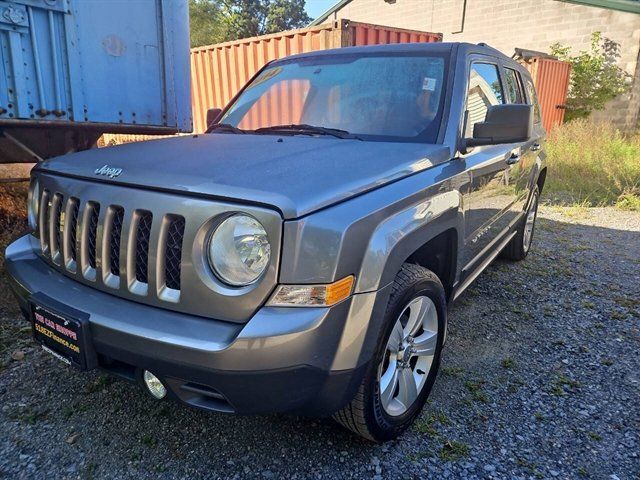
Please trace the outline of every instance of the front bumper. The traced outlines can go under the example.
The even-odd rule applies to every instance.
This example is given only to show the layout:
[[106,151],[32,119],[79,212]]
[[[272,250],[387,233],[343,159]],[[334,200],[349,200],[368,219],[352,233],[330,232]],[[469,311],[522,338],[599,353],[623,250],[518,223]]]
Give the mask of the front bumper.
[[327,415],[339,409],[351,400],[365,372],[376,345],[378,329],[388,294],[387,288],[374,292],[355,295],[332,308],[285,308],[263,307],[245,324],[231,323],[179,313],[145,305],[111,295],[81,284],[52,269],[36,255],[37,240],[29,234],[8,246],[6,253],[6,264],[11,286],[25,315],[30,316],[30,297],[38,293],[89,315],[91,340],[97,353],[100,367],[130,379],[135,379],[143,369],[150,370],[164,381],[172,397],[197,407],[220,411],[240,413],[292,412],[311,415]]

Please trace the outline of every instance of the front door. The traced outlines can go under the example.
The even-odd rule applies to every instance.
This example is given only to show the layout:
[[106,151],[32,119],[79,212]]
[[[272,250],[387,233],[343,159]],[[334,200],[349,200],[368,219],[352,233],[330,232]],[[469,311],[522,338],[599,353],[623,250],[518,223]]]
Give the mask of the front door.
[[[514,205],[517,200],[516,183],[513,178],[515,165],[520,161],[521,145],[511,144],[478,147],[475,148],[465,156],[466,165],[471,174],[472,187],[465,199],[465,251],[463,255],[463,277],[474,271],[485,256],[490,245],[509,225],[515,216]],[[465,137],[472,137],[474,123],[485,121],[488,106],[505,103],[506,99],[497,64],[482,60],[471,62],[468,85]]]

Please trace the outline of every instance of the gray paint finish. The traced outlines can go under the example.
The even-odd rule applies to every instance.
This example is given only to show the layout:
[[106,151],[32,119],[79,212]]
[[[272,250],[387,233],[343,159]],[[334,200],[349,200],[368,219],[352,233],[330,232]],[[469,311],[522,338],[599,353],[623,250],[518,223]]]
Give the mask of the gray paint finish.
[[95,175],[94,171],[106,165],[124,169],[119,176],[108,181],[115,184],[167,189],[175,191],[273,206],[279,210],[285,219],[297,218],[425,169],[447,158],[450,153],[447,147],[414,143],[394,143],[297,136],[247,135],[214,133],[196,136],[157,140],[81,152],[46,161],[40,166],[40,170],[104,181],[105,177]]
[[[84,200],[88,194],[108,203],[134,207],[149,201],[157,214],[179,213],[188,220],[183,266],[186,282],[179,303],[164,307],[160,301],[147,301],[101,286],[94,288],[51,266],[51,260],[38,254],[38,243],[31,235],[19,240],[6,251],[7,267],[24,309],[32,292],[40,291],[91,315],[97,341],[135,363],[136,353],[143,349],[145,358],[162,362],[178,371],[177,378],[205,383],[213,388],[236,387],[243,405],[259,403],[248,393],[255,384],[244,384],[235,374],[252,368],[270,385],[276,377],[291,381],[265,390],[270,411],[287,410],[292,390],[287,387],[301,380],[293,370],[302,365],[322,375],[321,385],[330,385],[329,377],[346,374],[351,387],[342,384],[325,397],[319,397],[317,388],[295,391],[308,406],[319,401],[340,409],[352,396],[374,354],[383,324],[392,283],[403,262],[442,232],[451,265],[448,292],[453,299],[496,255],[513,233],[544,164],[544,129],[536,124],[533,138],[519,144],[483,146],[464,153],[460,149],[471,57],[512,67],[528,78],[528,73],[511,60],[486,46],[451,45],[416,45],[343,49],[350,54],[368,51],[407,51],[451,49],[452,57],[446,95],[446,112],[438,133],[439,144],[369,142],[323,137],[217,134],[162,140],[91,151],[44,162],[34,174]],[[207,234],[221,217],[235,211],[248,211],[265,224],[273,251],[272,263],[262,280],[243,290],[214,284],[202,260]],[[357,277],[354,295],[331,308],[273,308],[263,306],[276,285],[328,283],[349,275]],[[105,165],[124,170],[113,180],[93,173]],[[515,147],[520,151],[518,162],[507,163]]]

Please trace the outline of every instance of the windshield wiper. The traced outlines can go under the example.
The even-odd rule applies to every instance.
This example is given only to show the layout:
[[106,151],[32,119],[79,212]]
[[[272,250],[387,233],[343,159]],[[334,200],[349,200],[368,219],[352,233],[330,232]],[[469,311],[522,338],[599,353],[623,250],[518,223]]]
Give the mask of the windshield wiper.
[[270,133],[275,133],[280,132],[293,134],[322,135],[329,135],[343,139],[353,139],[362,140],[361,138],[345,130],[331,128],[304,124],[289,124],[285,125],[278,125],[259,128],[252,132],[257,134]]
[[208,128],[206,133],[209,133],[215,131],[238,134],[245,134],[248,132],[229,124],[225,123],[217,123],[212,125]]

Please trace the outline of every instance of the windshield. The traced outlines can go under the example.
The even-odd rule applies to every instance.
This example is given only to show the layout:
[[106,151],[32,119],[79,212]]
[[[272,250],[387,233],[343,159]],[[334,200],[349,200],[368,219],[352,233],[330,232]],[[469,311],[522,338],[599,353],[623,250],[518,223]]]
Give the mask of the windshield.
[[392,55],[356,55],[344,54],[316,56],[282,61],[264,69],[245,89],[218,122],[251,131],[272,127],[286,125],[302,125],[341,130],[366,140],[385,140],[435,142],[442,113],[447,60],[444,55],[396,54]]

